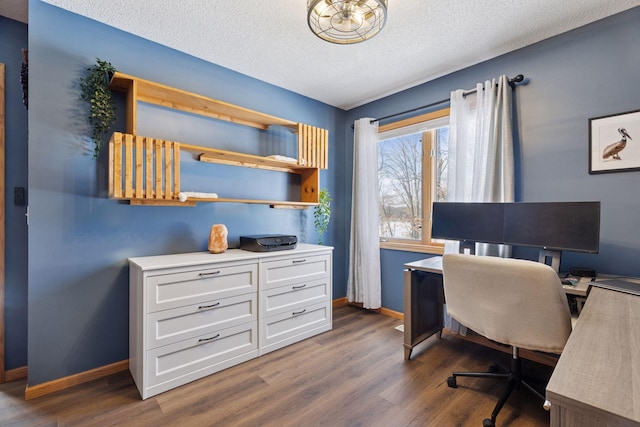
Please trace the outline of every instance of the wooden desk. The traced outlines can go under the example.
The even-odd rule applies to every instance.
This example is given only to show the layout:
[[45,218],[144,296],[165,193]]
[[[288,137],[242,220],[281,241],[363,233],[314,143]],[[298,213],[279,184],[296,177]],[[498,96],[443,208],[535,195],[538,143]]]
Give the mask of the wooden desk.
[[633,426],[640,426],[640,297],[618,292],[593,287],[591,292],[548,384],[546,395],[551,404],[551,426],[573,426],[577,427],[604,426],[612,427]]
[[[534,359],[541,353],[521,350],[521,357],[556,367],[546,390],[546,397],[551,403],[551,426],[584,427],[617,427],[640,426],[640,296],[593,287],[589,290],[588,279],[575,287],[564,286],[565,292],[579,296],[589,296],[560,358],[550,361]],[[409,359],[413,348],[430,336],[441,331],[442,325],[441,310],[439,322],[424,322],[425,300],[430,308],[435,297],[441,308],[444,298],[443,293],[430,291],[423,288],[442,288],[442,259],[438,256],[404,265],[404,349],[405,359]],[[412,283],[411,271],[421,271],[429,274],[424,284]],[[488,341],[482,345],[492,345]]]

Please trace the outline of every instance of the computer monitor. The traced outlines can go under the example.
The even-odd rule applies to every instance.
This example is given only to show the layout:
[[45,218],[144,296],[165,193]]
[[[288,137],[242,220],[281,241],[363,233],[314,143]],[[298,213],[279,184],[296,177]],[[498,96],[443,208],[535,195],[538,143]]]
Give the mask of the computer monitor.
[[593,253],[598,253],[599,247],[600,215],[600,202],[545,202],[541,203],[511,203],[505,204],[504,226],[504,242],[511,245],[538,247],[550,250],[554,250]]
[[433,206],[432,223],[432,239],[456,240],[470,242],[503,243],[504,211],[504,203],[478,203],[434,202]]
[[600,219],[600,202],[536,202],[506,203],[463,203],[437,202],[433,204],[432,229],[432,237],[438,239],[457,240],[467,247],[472,242],[505,244],[519,246],[540,247],[539,261],[546,263],[550,259],[551,265],[555,270],[559,269],[561,251],[568,251],[590,253],[597,253],[599,249]]

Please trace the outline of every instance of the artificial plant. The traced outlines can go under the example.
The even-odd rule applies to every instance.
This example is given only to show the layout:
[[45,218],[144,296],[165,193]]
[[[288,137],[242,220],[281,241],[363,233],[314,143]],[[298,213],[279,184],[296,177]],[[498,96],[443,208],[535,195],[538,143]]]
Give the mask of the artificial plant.
[[116,119],[116,112],[115,103],[112,92],[109,88],[110,79],[116,70],[109,62],[96,58],[96,64],[87,68],[85,76],[80,79],[81,99],[88,102],[88,121],[92,129],[91,137],[94,143],[94,158],[98,157],[103,144],[106,140],[108,134]]
[[321,189],[319,193],[319,201],[318,205],[314,207],[314,225],[316,230],[318,234],[318,244],[323,244],[322,236],[328,227],[331,215],[331,197],[329,192],[325,189]]

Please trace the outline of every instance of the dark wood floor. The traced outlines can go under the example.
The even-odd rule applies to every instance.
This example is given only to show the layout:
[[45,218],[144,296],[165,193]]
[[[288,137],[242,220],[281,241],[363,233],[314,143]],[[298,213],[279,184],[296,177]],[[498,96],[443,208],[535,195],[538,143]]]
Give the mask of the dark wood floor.
[[[457,389],[447,388],[446,380],[452,370],[483,370],[496,359],[508,364],[508,355],[467,342],[451,338],[431,339],[415,349],[412,361],[403,361],[403,334],[393,328],[401,323],[393,318],[347,306],[334,309],[334,330],[146,400],[142,402],[128,371],[29,401],[24,400],[25,380],[0,385],[0,426],[225,426],[384,426],[482,426],[482,420],[489,416],[503,385],[501,381],[459,377]],[[549,416],[537,399],[523,389],[514,393],[498,417],[498,426],[543,426],[549,424]],[[527,370],[543,377],[549,374],[548,369],[531,363],[523,363]]]

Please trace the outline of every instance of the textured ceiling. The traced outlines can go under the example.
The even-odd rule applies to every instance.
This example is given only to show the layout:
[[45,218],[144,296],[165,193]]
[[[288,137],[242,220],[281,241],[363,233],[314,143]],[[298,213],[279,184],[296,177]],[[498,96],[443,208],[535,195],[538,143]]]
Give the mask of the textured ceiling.
[[[433,79],[639,5],[640,0],[390,0],[388,20],[382,32],[367,42],[347,46],[330,44],[314,36],[306,25],[306,0],[180,0],[44,0],[49,3],[225,67],[343,109],[348,109]],[[6,13],[5,8],[13,12],[26,8],[26,0],[1,0],[0,14],[21,20]]]

